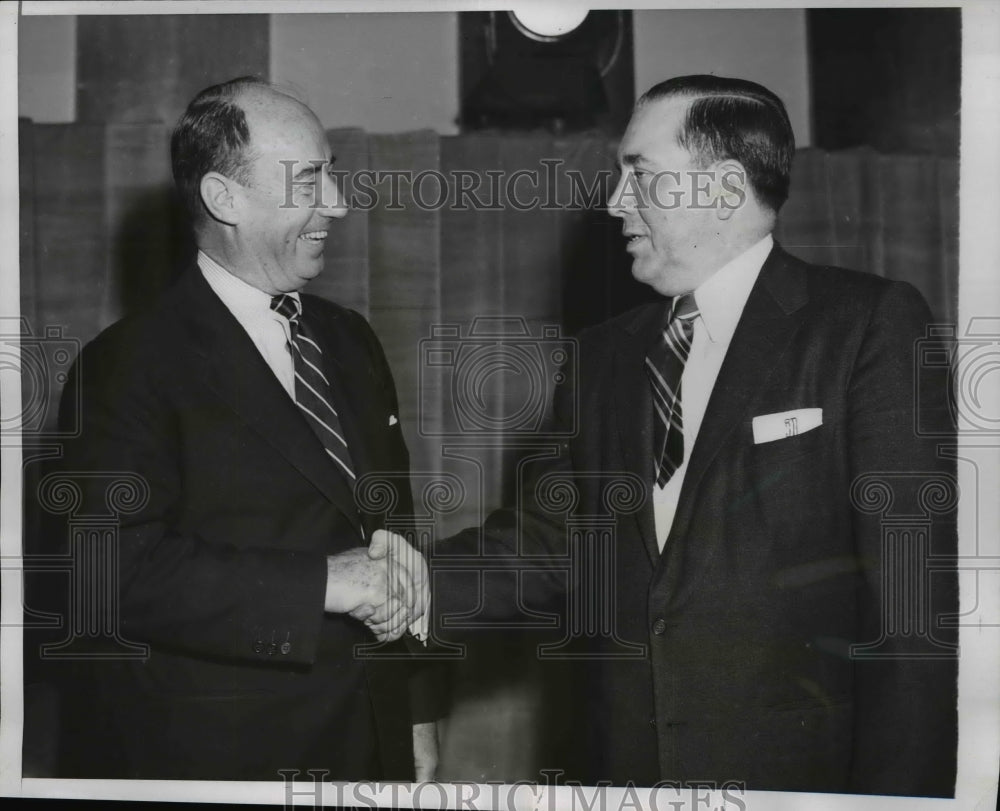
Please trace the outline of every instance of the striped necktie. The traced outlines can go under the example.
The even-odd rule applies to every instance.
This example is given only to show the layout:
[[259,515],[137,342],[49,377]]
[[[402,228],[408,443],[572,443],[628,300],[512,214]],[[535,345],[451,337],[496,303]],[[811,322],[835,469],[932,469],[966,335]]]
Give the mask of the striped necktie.
[[683,424],[681,400],[681,377],[690,351],[694,327],[694,319],[699,315],[693,295],[674,297],[667,323],[657,342],[649,351],[645,361],[645,368],[650,379],[656,416],[654,438],[654,460],[657,485],[663,488],[684,460]]
[[282,294],[272,297],[270,308],[288,320],[291,338],[289,345],[293,360],[295,401],[330,456],[353,484],[355,477],[350,455],[338,415],[331,402],[330,385],[322,370],[322,352],[301,316],[301,302],[293,296]]

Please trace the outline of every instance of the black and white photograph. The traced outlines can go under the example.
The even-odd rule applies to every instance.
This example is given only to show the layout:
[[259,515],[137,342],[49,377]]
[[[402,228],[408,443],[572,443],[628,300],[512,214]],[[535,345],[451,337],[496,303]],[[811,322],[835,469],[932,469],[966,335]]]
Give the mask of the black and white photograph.
[[450,808],[547,811],[995,808],[1000,767],[1000,6],[984,0],[823,4],[803,2],[339,2],[247,0],[0,2],[2,218],[0,244],[0,796],[29,808],[100,801],[323,807]]

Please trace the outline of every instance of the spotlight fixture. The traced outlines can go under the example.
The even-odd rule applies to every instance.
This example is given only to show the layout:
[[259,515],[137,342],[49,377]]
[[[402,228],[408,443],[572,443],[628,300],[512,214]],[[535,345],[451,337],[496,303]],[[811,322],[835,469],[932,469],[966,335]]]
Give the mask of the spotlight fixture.
[[588,15],[589,10],[560,4],[535,3],[531,5],[524,5],[507,12],[517,29],[526,36],[539,42],[556,42],[579,27]]
[[598,129],[620,133],[634,100],[631,64],[631,14],[614,10],[589,11],[575,3],[551,2],[528,5],[520,1],[512,10],[464,14],[461,19],[462,51],[462,107],[461,122],[463,129],[542,130],[558,133]]

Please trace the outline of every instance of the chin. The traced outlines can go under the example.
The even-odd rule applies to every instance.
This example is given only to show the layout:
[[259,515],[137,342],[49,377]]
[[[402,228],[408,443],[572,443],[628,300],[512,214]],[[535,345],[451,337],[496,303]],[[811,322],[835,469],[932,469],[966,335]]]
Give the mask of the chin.
[[659,294],[663,296],[670,297],[683,294],[691,291],[685,290],[679,290],[669,277],[665,276],[662,270],[657,270],[643,269],[633,264],[632,272],[633,278],[637,281],[650,287]]
[[643,267],[640,263],[634,261],[631,271],[633,278],[637,281],[641,283],[657,289],[663,282],[662,275],[648,268]]
[[306,281],[310,280],[321,274],[324,268],[325,264],[321,256],[319,260],[301,265],[300,271],[297,275],[302,279]]

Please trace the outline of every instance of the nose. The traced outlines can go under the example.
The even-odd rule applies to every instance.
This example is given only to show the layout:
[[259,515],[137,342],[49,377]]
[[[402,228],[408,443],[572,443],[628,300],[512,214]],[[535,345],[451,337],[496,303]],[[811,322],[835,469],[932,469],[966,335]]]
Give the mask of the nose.
[[321,215],[332,218],[343,218],[347,214],[349,209],[346,198],[335,178],[328,174],[323,174],[320,202],[323,204],[317,209]]
[[630,195],[625,194],[627,186],[627,173],[623,171],[620,175],[618,182],[613,191],[608,201],[607,208],[608,214],[614,217],[624,218],[629,201],[632,203]]

